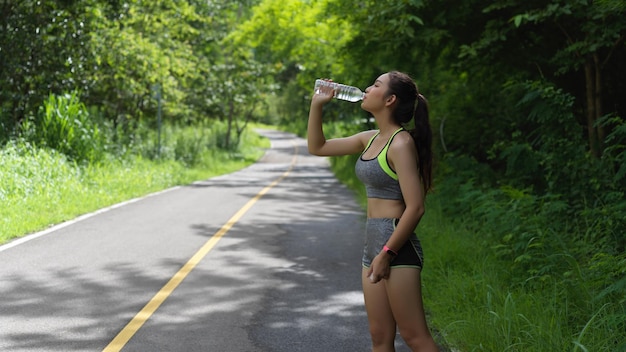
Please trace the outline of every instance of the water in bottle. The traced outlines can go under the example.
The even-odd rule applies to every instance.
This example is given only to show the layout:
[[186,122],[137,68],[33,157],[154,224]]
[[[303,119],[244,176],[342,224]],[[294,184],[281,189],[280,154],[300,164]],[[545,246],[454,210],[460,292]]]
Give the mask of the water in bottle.
[[314,93],[318,95],[320,87],[324,86],[334,88],[335,92],[334,98],[351,102],[357,102],[363,99],[364,94],[359,88],[355,87],[328,81],[317,79],[315,83]]

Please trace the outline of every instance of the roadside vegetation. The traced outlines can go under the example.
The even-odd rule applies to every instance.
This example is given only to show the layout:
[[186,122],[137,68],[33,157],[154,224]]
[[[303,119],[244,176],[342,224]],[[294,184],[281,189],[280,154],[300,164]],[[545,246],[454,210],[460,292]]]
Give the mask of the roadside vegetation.
[[[429,317],[448,345],[459,351],[626,351],[626,85],[626,4],[621,0],[480,1],[366,0],[357,3],[339,0],[153,0],[2,1],[0,11],[0,242],[121,200],[235,169],[257,159],[263,142],[249,132],[252,123],[264,123],[304,135],[312,85],[316,78],[325,78],[365,88],[384,71],[399,70],[411,74],[430,103],[437,150],[436,182],[420,232],[427,255],[424,279]],[[357,104],[338,102],[327,105],[324,124],[330,137],[374,127]],[[353,175],[354,158],[332,158],[333,170],[364,201],[363,191]]]
[[267,95],[272,93],[269,66],[250,61],[234,47],[226,48],[222,41],[240,20],[236,4],[223,5],[211,2],[159,1],[150,2],[93,0],[78,2],[45,0],[41,1],[1,2],[0,7],[0,48],[0,224],[0,243],[124,200],[235,170],[255,161],[262,153],[266,142],[249,131],[253,123],[261,123]]
[[[162,141],[159,149],[155,131],[147,128],[138,128],[138,134],[142,134],[141,140],[137,140],[130,146],[104,153],[96,163],[79,162],[54,149],[44,147],[32,140],[21,139],[13,141],[0,148],[0,238],[0,243],[46,228],[50,226],[111,205],[179,185],[184,185],[200,180],[238,170],[258,160],[269,146],[269,142],[251,130],[252,125],[243,133],[237,147],[229,151],[214,147],[224,136],[225,124],[214,124],[210,126],[166,126],[162,132]],[[105,136],[109,131],[100,129]],[[103,146],[116,146],[104,142]]]

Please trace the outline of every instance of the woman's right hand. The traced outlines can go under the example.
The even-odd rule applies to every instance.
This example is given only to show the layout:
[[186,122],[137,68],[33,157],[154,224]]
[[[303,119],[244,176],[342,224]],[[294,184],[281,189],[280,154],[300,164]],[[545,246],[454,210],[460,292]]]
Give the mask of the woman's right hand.
[[312,97],[311,105],[312,104],[319,104],[323,105],[329,102],[333,98],[335,94],[335,90],[331,87],[324,86],[320,86],[317,91],[315,91]]

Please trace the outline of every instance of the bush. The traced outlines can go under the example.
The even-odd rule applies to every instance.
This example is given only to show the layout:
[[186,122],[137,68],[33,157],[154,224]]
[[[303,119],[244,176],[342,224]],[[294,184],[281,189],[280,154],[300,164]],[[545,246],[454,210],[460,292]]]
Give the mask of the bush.
[[26,140],[39,147],[53,149],[65,155],[72,160],[80,162],[98,162],[104,155],[103,139],[98,126],[91,118],[85,105],[81,103],[76,92],[68,94],[58,95],[51,94],[40,109],[38,114],[32,119],[25,122],[22,127],[22,134]]
[[[466,227],[488,257],[495,259],[503,271],[499,278],[497,294],[507,298],[503,302],[522,302],[531,299],[527,306],[515,308],[523,319],[514,324],[526,322],[531,325],[512,328],[537,330],[531,334],[540,341],[548,338],[541,331],[546,330],[565,347],[568,337],[579,350],[622,350],[626,347],[618,340],[624,337],[624,319],[626,315],[626,255],[621,248],[624,234],[625,204],[623,191],[599,192],[593,202],[572,202],[571,196],[552,193],[538,194],[530,187],[522,189],[508,185],[503,177],[492,183],[489,172],[467,158],[448,155],[441,164],[437,198],[441,200],[446,217],[455,219],[454,223]],[[539,323],[540,317],[529,317],[533,305],[554,313],[554,326],[541,326],[548,321]],[[491,313],[498,322],[512,323],[502,317],[511,316],[506,310],[502,313]],[[589,180],[578,180],[582,186]],[[508,307],[502,302],[499,309]],[[512,340],[511,345],[520,343]]]

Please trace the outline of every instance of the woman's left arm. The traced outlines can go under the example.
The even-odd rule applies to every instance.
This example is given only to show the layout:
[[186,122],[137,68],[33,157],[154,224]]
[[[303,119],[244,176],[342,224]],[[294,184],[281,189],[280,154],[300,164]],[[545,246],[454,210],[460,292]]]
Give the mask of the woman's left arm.
[[399,133],[390,146],[388,155],[391,163],[398,176],[398,179],[406,207],[393,234],[387,243],[388,248],[398,251],[414,232],[425,211],[425,192],[418,168],[418,162],[417,149],[411,136],[407,133]]

